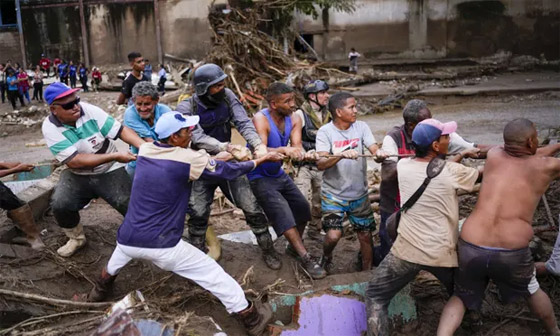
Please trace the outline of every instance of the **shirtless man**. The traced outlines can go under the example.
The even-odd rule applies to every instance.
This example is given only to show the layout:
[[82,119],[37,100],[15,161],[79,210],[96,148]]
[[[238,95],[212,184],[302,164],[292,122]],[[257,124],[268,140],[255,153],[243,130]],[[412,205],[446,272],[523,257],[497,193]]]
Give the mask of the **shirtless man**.
[[443,310],[437,335],[452,335],[461,323],[466,308],[480,309],[489,278],[498,286],[503,301],[510,302],[521,297],[527,298],[529,306],[533,312],[543,323],[549,334],[560,335],[550,298],[541,290],[535,276],[535,267],[528,245],[533,236],[532,219],[541,195],[545,192],[551,181],[560,177],[560,160],[550,157],[560,150],[560,145],[553,145],[537,149],[538,145],[537,132],[533,123],[526,119],[517,119],[508,123],[503,131],[504,146],[489,151],[485,168],[485,175],[476,207],[464,224],[458,244],[459,267],[455,280],[455,294],[449,301]]

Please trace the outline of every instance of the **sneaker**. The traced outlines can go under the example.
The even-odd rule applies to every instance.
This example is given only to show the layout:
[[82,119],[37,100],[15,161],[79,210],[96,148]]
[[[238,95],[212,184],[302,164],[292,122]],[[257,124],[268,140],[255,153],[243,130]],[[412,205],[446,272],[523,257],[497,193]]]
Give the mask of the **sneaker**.
[[327,272],[308,254],[304,257],[303,257],[301,261],[302,265],[309,275],[314,279],[321,279],[326,277],[327,276]]
[[332,257],[328,258],[323,255],[320,260],[319,263],[320,266],[324,268],[324,269],[329,275],[334,273],[335,265],[332,261]]

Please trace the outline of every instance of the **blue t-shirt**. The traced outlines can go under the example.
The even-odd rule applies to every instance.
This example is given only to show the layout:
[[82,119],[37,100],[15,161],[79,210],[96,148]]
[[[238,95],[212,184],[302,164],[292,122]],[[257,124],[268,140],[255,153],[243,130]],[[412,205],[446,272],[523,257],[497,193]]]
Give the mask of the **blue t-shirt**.
[[18,90],[17,83],[11,84],[12,81],[17,81],[17,76],[13,75],[15,76],[8,76],[6,80],[7,80],[8,88],[9,91],[14,91]]
[[[139,137],[144,138],[151,138],[154,140],[158,140],[157,134],[155,132],[155,125],[161,116],[165,113],[173,111],[166,105],[162,104],[157,104],[154,109],[154,126],[150,126],[146,121],[142,119],[136,109],[135,105],[130,105],[126,110],[124,116],[124,120],[123,124],[133,130],[137,133]],[[130,149],[133,154],[138,154],[138,148],[130,145]],[[135,168],[136,166],[136,161],[132,161],[128,163],[128,167]]]
[[[262,112],[268,120],[270,131],[267,141],[267,147],[274,148],[283,147],[287,146],[290,139],[290,135],[292,128],[291,117],[285,117],[284,133],[281,133],[272,119],[268,108],[264,108]],[[256,168],[255,170],[248,174],[248,179],[253,180],[264,177],[270,177],[277,178],[285,174],[284,170],[282,168],[282,162],[265,162]]]
[[76,75],[77,70],[77,66],[73,65],[70,65],[69,68],[69,74],[71,77],[75,77]]
[[236,178],[245,174],[254,168],[254,161],[235,163],[221,162],[212,160],[206,152],[171,146],[155,142],[143,144],[140,148],[137,161],[137,165],[129,205],[123,223],[118,229],[117,240],[119,244],[136,247],[149,248],[167,248],[174,247],[179,241],[183,233],[185,217],[188,210],[188,206],[192,185],[191,181],[199,179],[219,180]]
[[88,74],[86,74],[87,70],[87,68],[83,67],[82,66],[79,70],[80,77],[84,77]]
[[67,65],[63,63],[58,66],[58,68],[59,76],[63,76],[67,75]]

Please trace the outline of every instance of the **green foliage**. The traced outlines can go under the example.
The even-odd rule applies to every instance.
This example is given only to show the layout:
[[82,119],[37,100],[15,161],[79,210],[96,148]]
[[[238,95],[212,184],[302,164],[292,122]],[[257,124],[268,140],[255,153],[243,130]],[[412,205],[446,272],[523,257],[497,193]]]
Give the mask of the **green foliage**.
[[291,11],[294,7],[298,11],[307,15],[311,15],[314,19],[318,19],[319,13],[317,7],[322,10],[325,9],[333,9],[336,11],[346,12],[350,13],[356,10],[355,0],[298,0],[294,1],[289,1],[292,5]]

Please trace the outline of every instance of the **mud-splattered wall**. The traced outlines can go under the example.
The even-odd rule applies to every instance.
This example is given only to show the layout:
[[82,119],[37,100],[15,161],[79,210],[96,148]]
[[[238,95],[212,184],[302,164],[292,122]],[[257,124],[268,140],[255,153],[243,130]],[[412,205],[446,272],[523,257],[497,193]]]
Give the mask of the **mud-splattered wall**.
[[[350,48],[354,47],[367,57],[387,57],[426,58],[484,56],[503,50],[519,54],[543,55],[549,59],[560,59],[560,0],[357,0],[358,9],[353,13],[329,12],[327,29],[320,16],[316,21],[307,16],[298,16],[296,22],[298,29],[303,33],[313,35],[314,48],[328,59],[344,59]],[[118,3],[110,1],[83,0],[91,64],[122,64],[127,62],[126,55],[133,50],[141,52],[146,58],[157,60],[156,24],[153,2]],[[43,52],[52,57],[58,56],[67,59],[84,60],[78,5],[75,0],[29,0],[23,2],[22,13],[23,28],[28,61],[35,63]],[[207,20],[208,10],[213,0],[158,0],[163,52],[184,58],[202,58],[211,47],[212,33]],[[12,31],[0,31],[1,58],[19,58],[18,34]],[[44,7],[45,4],[59,4],[72,3],[70,7]],[[222,3],[227,0],[218,0],[214,3]]]
[[127,63],[127,55],[132,51],[140,51],[146,59],[157,59],[157,47],[155,29],[153,3],[138,3],[136,4],[118,4],[96,5],[88,6],[86,12],[86,18],[89,41],[90,52],[92,63],[99,64]]
[[357,0],[358,9],[353,13],[341,13],[329,10],[329,24],[326,30],[320,17],[316,20],[306,16],[299,16],[297,26],[303,34],[313,34],[314,48],[328,59],[344,59],[352,46],[368,57],[458,57],[491,55],[499,50],[511,51],[518,54],[543,55],[549,59],[560,59],[560,1],[556,0],[368,0]]
[[[147,58],[157,62],[157,48],[155,15],[153,2],[117,3],[118,1],[99,4],[92,0],[84,0],[84,14],[88,39],[90,64],[118,64],[127,63],[127,54],[132,51],[139,51]],[[28,0],[22,8],[22,17],[26,51],[29,62],[36,63],[43,52],[52,58],[59,57],[69,60],[84,61],[79,9],[74,0],[70,6],[58,7],[45,6],[45,4],[63,4],[71,0],[59,0],[47,2],[43,0]],[[213,0],[159,0],[159,11],[162,33],[162,45],[164,52],[181,57],[202,58],[211,47],[211,31],[207,20],[208,8]],[[17,31],[11,35],[3,37],[6,33],[0,31],[0,43],[9,43],[15,33],[15,42],[19,43]],[[20,58],[19,44],[7,48]]]
[[19,40],[19,35],[16,29],[7,29],[0,32],[0,63],[4,63],[8,60],[12,60],[14,62],[21,62],[21,54]]

